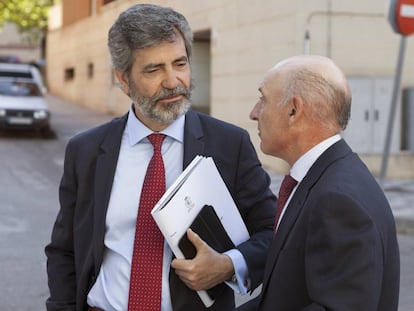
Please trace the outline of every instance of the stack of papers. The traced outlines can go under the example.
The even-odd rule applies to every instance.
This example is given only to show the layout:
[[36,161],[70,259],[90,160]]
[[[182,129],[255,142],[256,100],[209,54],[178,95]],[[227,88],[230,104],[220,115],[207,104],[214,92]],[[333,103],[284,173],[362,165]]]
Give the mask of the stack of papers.
[[[204,206],[208,205],[212,206],[227,233],[234,245],[238,245],[243,242],[249,239],[249,234],[236,205],[223,180],[214,162],[213,158],[200,156],[196,156],[154,207],[151,213],[161,231],[174,254],[178,258],[185,258],[179,246],[180,239],[185,235],[187,230]],[[204,291],[197,291],[204,304],[208,307],[212,305],[215,301]]]

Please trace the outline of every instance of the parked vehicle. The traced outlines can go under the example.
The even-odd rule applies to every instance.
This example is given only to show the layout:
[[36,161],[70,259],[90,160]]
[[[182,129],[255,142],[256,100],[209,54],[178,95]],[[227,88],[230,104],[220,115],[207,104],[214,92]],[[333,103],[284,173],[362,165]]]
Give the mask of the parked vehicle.
[[43,134],[48,134],[50,131],[50,112],[43,94],[38,85],[37,81],[27,78],[0,77],[0,129],[33,129]]
[[43,94],[46,92],[46,88],[44,84],[42,76],[38,68],[34,66],[29,64],[11,63],[0,63],[0,77],[6,77],[23,78],[32,79],[37,83],[39,88]]
[[22,62],[19,57],[18,57],[14,55],[0,55],[0,62],[5,63],[22,63]]

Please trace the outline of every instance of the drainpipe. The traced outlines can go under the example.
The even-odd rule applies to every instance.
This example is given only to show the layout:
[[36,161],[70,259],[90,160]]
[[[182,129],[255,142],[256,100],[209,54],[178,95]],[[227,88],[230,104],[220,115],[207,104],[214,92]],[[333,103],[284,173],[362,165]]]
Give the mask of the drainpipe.
[[327,5],[327,11],[316,11],[309,13],[309,14],[306,20],[304,40],[304,54],[310,54],[311,48],[311,35],[310,28],[311,22],[314,17],[328,17],[327,24],[327,37],[326,56],[331,58],[332,50],[332,17],[350,17],[373,18],[385,18],[384,14],[380,13],[361,13],[341,11],[333,12],[332,9],[332,4],[331,0],[328,0]]

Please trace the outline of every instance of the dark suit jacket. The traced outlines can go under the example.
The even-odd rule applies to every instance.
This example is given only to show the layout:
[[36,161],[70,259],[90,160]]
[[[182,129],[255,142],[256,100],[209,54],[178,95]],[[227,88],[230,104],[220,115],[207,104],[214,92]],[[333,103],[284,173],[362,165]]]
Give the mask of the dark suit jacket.
[[387,311],[397,310],[399,290],[399,254],[394,219],[387,201],[381,189],[364,164],[342,139],[325,151],[313,165],[293,196],[271,246],[266,265],[261,300],[258,310],[265,311],[275,310],[286,311],[310,310]]
[[[61,207],[53,229],[51,241],[45,250],[48,260],[47,266],[50,295],[46,303],[48,310],[86,310],[86,297],[100,270],[104,251],[105,219],[120,147],[121,138],[127,119],[126,115],[108,123],[80,134],[70,140],[66,149],[64,171],[59,190]],[[184,167],[186,167],[196,155],[212,156],[244,219],[252,238],[238,247],[246,260],[250,274],[253,288],[261,283],[268,248],[271,242],[275,207],[275,198],[269,189],[270,181],[269,177],[262,168],[246,131],[234,126],[190,110],[186,116],[184,136]],[[204,306],[196,293],[185,286],[173,271],[170,274],[171,297],[174,310],[205,310]],[[216,298],[216,303],[208,310],[234,310],[234,300],[232,290],[223,285],[222,291]]]

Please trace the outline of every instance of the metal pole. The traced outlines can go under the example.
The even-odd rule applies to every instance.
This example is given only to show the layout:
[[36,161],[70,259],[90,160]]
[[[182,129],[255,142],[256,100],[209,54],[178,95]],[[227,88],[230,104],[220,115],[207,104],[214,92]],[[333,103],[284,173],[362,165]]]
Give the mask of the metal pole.
[[394,124],[395,114],[397,106],[397,102],[400,92],[400,86],[402,71],[404,57],[406,44],[406,36],[401,36],[400,47],[395,76],[390,110],[387,128],[386,134],[386,138],[383,152],[381,169],[380,174],[380,184],[382,185],[386,174],[388,161],[390,150],[392,134]]
[[332,0],[328,0],[327,5],[327,57],[331,58],[332,56]]

